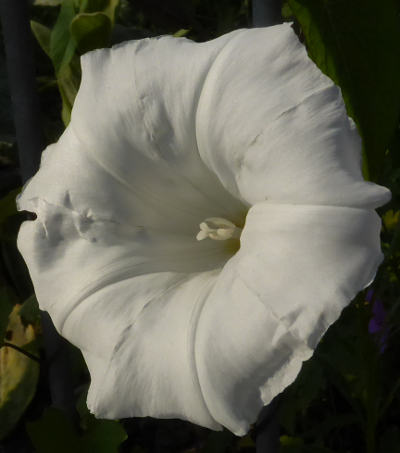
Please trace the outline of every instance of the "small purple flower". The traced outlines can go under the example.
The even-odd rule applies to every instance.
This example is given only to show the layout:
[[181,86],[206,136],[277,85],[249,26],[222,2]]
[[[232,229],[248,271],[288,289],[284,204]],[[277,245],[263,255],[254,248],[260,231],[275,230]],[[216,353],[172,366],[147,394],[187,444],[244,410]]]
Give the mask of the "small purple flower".
[[[372,316],[369,322],[368,329],[369,333],[376,336],[379,346],[379,350],[382,354],[386,348],[389,330],[386,324],[386,318],[387,314],[383,304],[381,300],[377,299],[373,301],[372,310]],[[372,302],[373,298],[373,290],[371,289],[367,292],[366,299],[368,302]]]

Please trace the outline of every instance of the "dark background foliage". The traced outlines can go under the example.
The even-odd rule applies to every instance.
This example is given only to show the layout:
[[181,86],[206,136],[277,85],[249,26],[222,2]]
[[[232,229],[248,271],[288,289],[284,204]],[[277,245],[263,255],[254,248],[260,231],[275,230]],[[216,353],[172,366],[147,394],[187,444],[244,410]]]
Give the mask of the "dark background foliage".
[[[399,3],[393,0],[378,3],[373,0],[288,0],[282,4],[282,18],[294,22],[294,27],[315,63],[341,87],[349,114],[356,122],[363,139],[363,171],[366,178],[387,186],[392,190],[393,200],[378,212],[383,216],[382,243],[385,259],[371,288],[357,296],[323,338],[312,359],[305,363],[296,381],[280,395],[272,416],[279,424],[281,453],[400,453],[400,361],[398,350],[400,328],[400,226],[400,34]],[[80,352],[64,341],[62,350],[69,363],[69,379],[73,394],[70,407],[54,404],[51,388],[51,363],[46,355],[43,334],[43,322],[26,268],[15,246],[16,234],[25,215],[16,213],[15,198],[22,184],[6,69],[4,47],[0,46],[0,399],[0,452],[15,453],[36,451],[40,453],[67,452],[122,453],[183,452],[256,452],[256,439],[262,428],[255,426],[245,438],[237,438],[227,431],[213,432],[179,420],[159,420],[144,418],[114,421],[97,420],[88,413],[85,401],[89,376]],[[55,142],[69,121],[70,113],[80,81],[79,56],[89,50],[127,40],[172,33],[199,41],[208,40],[235,29],[252,26],[252,4],[248,0],[34,0],[29,10],[34,41],[34,57],[43,131],[47,143]]]

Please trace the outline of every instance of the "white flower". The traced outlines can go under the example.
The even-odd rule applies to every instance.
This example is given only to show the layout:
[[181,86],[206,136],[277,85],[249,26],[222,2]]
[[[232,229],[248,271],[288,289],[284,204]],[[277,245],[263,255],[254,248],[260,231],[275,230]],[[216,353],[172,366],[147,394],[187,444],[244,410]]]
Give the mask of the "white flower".
[[93,51],[82,58],[83,77],[69,126],[58,142],[45,151],[40,170],[27,185],[19,199],[19,208],[37,213],[37,220],[23,223],[17,242],[30,271],[41,308],[48,311],[60,333],[81,349],[91,373],[88,407],[99,417],[112,418],[149,415],[160,418],[181,418],[216,430],[223,426],[242,436],[264,405],[291,383],[327,328],[337,319],[343,307],[372,280],[382,259],[379,240],[380,220],[374,209],[390,199],[389,190],[363,180],[360,169],[360,139],[353,124],[348,120],[339,90],[311,61],[288,24],[263,29],[239,30],[204,44],[168,37],[128,42],[115,48]]

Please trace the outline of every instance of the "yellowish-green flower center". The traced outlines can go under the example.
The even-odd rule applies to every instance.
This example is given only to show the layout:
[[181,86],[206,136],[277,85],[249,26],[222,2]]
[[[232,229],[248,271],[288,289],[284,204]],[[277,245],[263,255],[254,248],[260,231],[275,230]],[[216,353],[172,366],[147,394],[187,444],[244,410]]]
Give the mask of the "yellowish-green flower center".
[[200,223],[200,230],[196,237],[197,240],[199,241],[203,240],[207,238],[220,241],[230,239],[239,239],[242,231],[242,229],[238,227],[233,223],[226,219],[218,217],[212,217],[206,219]]

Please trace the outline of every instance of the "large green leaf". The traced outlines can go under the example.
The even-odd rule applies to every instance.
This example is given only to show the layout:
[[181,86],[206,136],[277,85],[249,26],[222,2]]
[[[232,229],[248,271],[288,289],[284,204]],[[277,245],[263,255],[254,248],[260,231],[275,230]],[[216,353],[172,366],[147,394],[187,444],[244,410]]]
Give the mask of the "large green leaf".
[[385,151],[394,133],[400,112],[400,30],[398,17],[399,9],[397,0],[386,0],[381,5],[374,0],[288,0],[290,6],[301,26],[305,36],[309,54],[319,67],[341,87],[349,114],[355,119],[364,142],[365,174],[369,170],[370,179],[377,179],[381,171]]
[[92,451],[98,453],[118,453],[120,444],[128,437],[123,427],[118,422],[110,420],[98,420],[92,417],[89,423],[88,429],[81,439],[81,452],[83,453]]
[[45,410],[41,418],[33,422],[27,423],[26,429],[37,453],[79,453],[79,439],[72,421],[68,419],[64,413],[58,409],[49,407]]
[[30,437],[35,448],[38,453],[87,453],[91,452],[100,453],[117,453],[119,446],[127,437],[126,433],[121,425],[117,422],[109,420],[97,420],[92,416],[86,430],[80,435],[71,421],[61,410],[49,407],[45,410],[41,418],[35,422],[27,423],[27,430]]
[[30,23],[31,27],[31,29],[35,37],[43,51],[50,57],[51,30],[47,27],[37,22],[32,20]]

